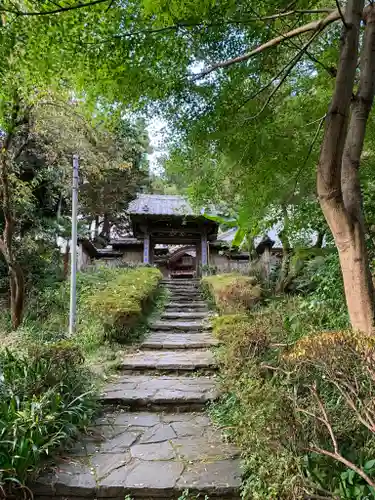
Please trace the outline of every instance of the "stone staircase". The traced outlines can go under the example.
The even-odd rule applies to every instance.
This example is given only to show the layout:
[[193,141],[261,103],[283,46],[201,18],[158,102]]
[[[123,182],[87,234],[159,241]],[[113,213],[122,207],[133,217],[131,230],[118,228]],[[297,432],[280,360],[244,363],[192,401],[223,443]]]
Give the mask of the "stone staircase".
[[206,494],[210,499],[239,498],[240,474],[237,448],[223,442],[219,431],[213,428],[204,410],[207,403],[216,399],[218,395],[215,380],[215,361],[211,349],[216,343],[211,334],[207,308],[199,293],[198,280],[166,280],[162,283],[170,291],[170,298],[159,320],[150,322],[150,333],[137,352],[130,352],[123,357],[119,373],[105,389],[101,397],[106,409],[105,415],[99,419],[82,441],[57,466],[55,470],[43,475],[33,490],[38,499],[57,498],[66,500],[99,499],[124,500],[127,494],[131,498],[162,499],[178,499],[185,490],[204,499]]

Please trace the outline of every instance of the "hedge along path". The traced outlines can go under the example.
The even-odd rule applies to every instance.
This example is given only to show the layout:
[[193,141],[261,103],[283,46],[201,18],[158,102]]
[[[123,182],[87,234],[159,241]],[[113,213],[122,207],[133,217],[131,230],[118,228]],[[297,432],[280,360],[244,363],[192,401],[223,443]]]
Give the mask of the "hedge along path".
[[212,336],[206,304],[201,298],[198,280],[166,280],[162,283],[170,292],[170,300],[159,320],[150,322],[148,336],[138,352],[129,353],[123,357],[119,373],[100,396],[106,410],[90,429],[90,433],[81,440],[67,457],[63,457],[55,469],[41,476],[33,489],[37,499],[57,498],[68,500],[77,500],[81,498],[123,500],[127,494],[130,498],[177,499],[187,490],[193,499],[197,494],[201,498],[238,498],[241,483],[238,450],[222,440],[220,431],[214,429],[204,410],[206,404],[218,397],[214,373],[217,368],[211,348],[216,343]]

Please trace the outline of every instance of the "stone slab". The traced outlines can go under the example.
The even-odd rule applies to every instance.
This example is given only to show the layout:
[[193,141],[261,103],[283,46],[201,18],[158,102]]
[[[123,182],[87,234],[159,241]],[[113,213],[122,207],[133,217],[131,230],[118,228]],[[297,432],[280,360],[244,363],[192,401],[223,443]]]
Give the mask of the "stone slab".
[[126,354],[121,363],[121,368],[127,370],[157,369],[160,370],[187,370],[192,371],[198,369],[207,369],[214,368],[216,364],[213,354],[210,350],[192,350],[188,349],[186,350],[142,351]]
[[[239,485],[239,466],[236,449],[222,441],[219,431],[212,427],[207,416],[195,413],[175,414],[148,414],[144,412],[130,413],[113,411],[97,419],[95,432],[82,438],[81,447],[86,449],[85,440],[92,440],[94,436],[103,436],[98,443],[99,450],[95,453],[89,453],[78,460],[68,456],[61,458],[51,471],[43,473],[36,483],[31,487],[34,493],[45,498],[96,498],[119,499],[129,495],[136,498],[178,498],[184,489],[203,493],[218,498],[236,497]],[[114,430],[116,437],[121,436],[124,426],[127,433],[137,433],[138,437],[134,443],[125,446],[125,441],[122,453],[109,454],[103,450],[107,448],[105,435],[109,435],[102,427],[110,425],[115,428],[119,426],[121,431]]]
[[[123,406],[137,407],[157,405],[204,405],[209,401],[215,400],[219,395],[215,380],[210,377],[165,376],[131,375],[128,376],[124,375],[118,377],[106,386],[104,391],[100,397],[101,401],[107,404],[119,404]],[[110,436],[112,440],[116,436]],[[123,425],[123,430],[127,429]]]
[[180,487],[182,491],[187,489],[191,492],[197,491],[208,496],[220,494],[221,495],[235,492],[239,493],[241,483],[240,464],[240,460],[225,460],[208,463],[196,463],[185,468],[183,473],[178,480],[177,487]]
[[204,319],[209,317],[207,312],[191,311],[185,312],[178,310],[170,310],[172,311],[167,311],[162,313],[161,318],[164,319],[182,319],[182,320],[186,319],[191,320],[189,319],[195,320]]
[[207,304],[203,301],[198,300],[196,301],[185,300],[181,300],[179,301],[170,301],[170,302],[166,304],[166,310],[173,309],[184,310],[188,309],[189,310],[207,310]]
[[184,466],[181,462],[173,461],[147,461],[137,460],[130,471],[125,467],[116,470],[103,481],[99,484],[97,498],[106,498],[125,493],[131,496],[151,498],[156,498],[161,496],[168,497],[172,496],[178,480],[183,472]]
[[199,281],[201,280],[192,278],[186,279],[179,279],[175,278],[177,279],[164,279],[160,282],[165,285],[172,284],[180,284],[184,285],[185,284],[197,284],[197,285],[201,282]]
[[81,461],[73,460],[60,462],[52,471],[44,473],[31,488],[32,492],[36,495],[46,495],[50,494],[50,496],[59,495],[70,497],[71,496],[77,496],[81,498],[92,498],[96,490],[96,481],[94,473],[88,463],[84,463],[83,459]]
[[199,289],[195,288],[180,288],[174,287],[176,288],[167,288],[168,293],[170,296],[179,295],[197,296],[201,298],[201,293]]
[[95,477],[99,480],[104,478],[115,470],[127,464],[131,461],[131,456],[129,452],[125,453],[99,453],[92,457],[90,462],[95,472]]
[[168,299],[172,302],[182,302],[186,303],[195,304],[198,302],[202,302],[202,298],[200,295],[196,295],[192,296],[181,294],[170,294]]
[[218,341],[209,333],[203,333],[197,332],[191,333],[171,332],[162,332],[154,331],[144,341],[142,344],[142,348],[149,349],[189,349],[187,348],[195,349],[208,347],[218,345]]
[[200,292],[199,291],[191,290],[192,291],[186,290],[185,291],[179,290],[169,290],[169,296],[172,300],[176,298],[177,297],[183,298],[186,300],[202,300],[202,296]]
[[161,321],[154,321],[149,324],[151,330],[169,330],[194,331],[199,330],[197,331],[209,330],[211,327],[209,321],[200,320],[194,321],[188,320],[184,321],[180,320],[181,321],[175,320],[176,321],[170,320],[163,320],[165,321],[159,320]]
[[164,285],[167,289],[168,290],[177,290],[175,289],[182,290],[199,290],[199,286],[198,283],[164,283]]

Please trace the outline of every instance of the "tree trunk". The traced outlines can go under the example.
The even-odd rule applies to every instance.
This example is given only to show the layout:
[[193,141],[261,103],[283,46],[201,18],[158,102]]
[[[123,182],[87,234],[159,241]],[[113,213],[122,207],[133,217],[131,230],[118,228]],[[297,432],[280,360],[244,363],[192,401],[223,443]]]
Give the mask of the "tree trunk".
[[108,214],[104,214],[103,226],[102,233],[103,237],[108,241],[110,240],[110,223]]
[[4,218],[4,226],[2,236],[0,239],[0,250],[3,255],[8,267],[10,292],[11,318],[13,328],[16,329],[20,326],[23,318],[25,294],[25,287],[23,271],[15,256],[13,245],[15,233],[15,220],[14,207],[12,201],[12,188],[9,176],[12,163],[20,154],[24,146],[18,148],[18,152],[11,151],[15,134],[25,125],[29,124],[29,111],[26,109],[21,111],[21,106],[17,93],[15,93],[12,108],[11,121],[8,131],[0,145],[0,192],[1,202]]
[[351,320],[354,327],[371,333],[374,320],[374,291],[370,269],[365,236],[366,232],[359,175],[360,160],[364,142],[368,118],[373,104],[375,88],[375,7],[370,5],[364,9],[363,17],[366,25],[361,56],[360,71],[360,81],[358,90],[352,104],[352,110],[343,157],[342,168],[342,188],[344,204],[350,218],[351,230],[352,249],[345,261],[347,279],[345,283],[345,290],[348,302],[351,306],[349,310]]
[[65,251],[63,257],[63,275],[64,279],[67,279],[69,271],[69,262],[70,248],[69,239],[67,239],[66,244]]
[[320,203],[327,222],[331,230],[338,250],[343,277],[346,298],[351,324],[354,329],[368,333],[372,333],[374,311],[373,300],[373,293],[366,247],[360,186],[358,173],[367,120],[373,102],[375,73],[374,8],[370,7],[364,10],[366,25],[361,61],[360,87],[353,103],[350,123],[348,128],[348,118],[354,83],[358,55],[359,31],[364,2],[360,0],[349,0],[345,14],[347,26],[343,28],[343,39],[335,89],[329,111],[327,115],[325,132],[318,167],[317,186]]
[[93,238],[95,241],[99,234],[99,217],[100,216],[96,215],[94,221],[94,238]]
[[19,327],[22,322],[24,310],[25,294],[25,290],[24,275],[21,266],[17,263],[15,261],[11,267],[10,279],[11,299],[11,318],[12,326],[15,330]]
[[319,231],[318,232],[317,239],[315,245],[314,243],[314,248],[318,248],[316,249],[322,248],[324,240],[325,233],[326,232],[321,230]]
[[282,243],[283,252],[282,255],[282,261],[281,265],[280,272],[276,286],[276,293],[283,293],[285,290],[285,286],[290,270],[291,248],[288,239],[283,230],[279,234],[279,238]]
[[0,172],[2,205],[4,217],[4,227],[2,237],[0,240],[0,248],[8,267],[10,292],[11,318],[13,328],[17,329],[22,321],[24,306],[24,277],[21,267],[16,261],[13,248],[14,230],[14,218],[11,207],[10,190],[8,171],[8,164],[7,151],[6,149],[1,153]]
[[287,208],[284,206],[282,206],[283,218],[283,228],[278,235],[282,245],[283,252],[282,256],[282,260],[280,272],[276,286],[276,293],[283,293],[285,290],[285,285],[287,281],[287,278],[290,272],[291,249],[288,237],[286,232],[286,228],[288,224],[288,217]]

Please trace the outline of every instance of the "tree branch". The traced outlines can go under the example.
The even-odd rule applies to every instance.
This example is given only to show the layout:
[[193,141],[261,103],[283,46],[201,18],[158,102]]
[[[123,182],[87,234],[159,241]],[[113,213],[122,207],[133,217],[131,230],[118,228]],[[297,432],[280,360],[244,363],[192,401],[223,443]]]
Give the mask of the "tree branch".
[[323,416],[323,418],[321,419],[324,423],[330,435],[334,450],[335,455],[339,454],[339,450],[336,438],[333,431],[332,427],[329,421],[328,416],[322,401],[321,400],[318,394],[317,389],[315,383],[311,390],[313,395],[315,398],[318,404],[320,410]]
[[[344,391],[340,385],[336,380],[332,380],[332,382],[336,387],[345,400],[348,405],[353,411],[356,415],[358,419],[370,432],[375,433],[375,424],[371,416],[365,409],[365,413],[367,420],[363,417],[361,413],[357,407],[353,399]],[[355,394],[356,398],[359,400],[358,394]]]
[[246,19],[230,19],[226,21],[211,23],[206,23],[198,22],[200,23],[185,22],[181,21],[171,25],[158,28],[147,28],[136,31],[130,31],[107,38],[98,42],[86,42],[86,44],[92,44],[109,43],[114,40],[145,34],[158,34],[171,31],[177,31],[182,28],[186,28],[209,29],[219,27],[225,25],[244,25],[260,21],[264,21],[276,19],[294,14],[306,14],[329,13],[333,13],[332,9],[324,8],[326,9],[304,10],[296,10],[285,12],[263,17],[262,16],[258,16]]
[[373,488],[375,488],[375,484],[367,474],[353,463],[348,460],[340,454],[337,441],[335,436],[325,408],[323,403],[318,394],[317,389],[315,383],[310,390],[317,402],[321,413],[322,413],[322,417],[317,416],[305,410],[297,409],[297,411],[301,411],[306,414],[314,417],[325,425],[330,435],[334,450],[334,452],[326,450],[314,445],[308,448],[308,452],[309,451],[323,455],[334,459],[344,464],[349,468],[353,470],[359,475]]
[[297,174],[295,178],[295,183],[290,199],[294,196],[297,186],[299,177],[304,169],[312,153],[315,144],[318,138],[320,132],[323,126],[325,119],[326,119],[326,115],[325,115],[320,119],[319,120],[319,124],[312,140],[309,147],[308,152],[306,156],[304,161],[299,169],[298,168]]
[[255,115],[246,119],[246,121],[255,119],[262,114],[272,99],[272,98],[283,84],[295,66],[306,52],[308,48],[314,40],[319,34],[321,32],[315,32],[310,38],[307,43],[303,46],[299,52],[292,60],[286,68],[286,72],[283,76],[280,81],[272,91],[268,97],[266,101],[259,112]]
[[98,4],[103,3],[110,1],[111,0],[93,0],[92,2],[84,3],[80,3],[70,6],[66,7],[62,7],[58,9],[46,11],[29,12],[25,12],[17,10],[7,9],[3,7],[0,7],[0,12],[6,12],[14,14],[18,16],[38,16],[51,15],[69,11],[93,6]]
[[279,18],[288,17],[294,15],[309,14],[313,14],[326,13],[328,14],[333,12],[333,9],[329,8],[324,8],[320,9],[300,10],[291,10],[267,16],[258,17],[252,18],[250,18],[245,22],[263,21],[281,19]]
[[237,63],[244,62],[246,61],[255,55],[264,51],[270,48],[278,45],[284,41],[305,33],[313,31],[316,32],[320,32],[332,23],[340,19],[340,15],[337,9],[324,18],[307,24],[294,29],[286,33],[272,39],[261,45],[249,52],[228,60],[222,61],[215,64],[203,71],[194,78],[194,80],[200,79],[221,68],[225,68]]
[[315,446],[311,446],[313,447],[308,448],[309,451],[327,456],[336,460],[342,463],[354,471],[366,481],[371,487],[375,489],[375,484],[367,474],[353,463],[346,459],[341,454],[335,453],[329,451]]
[[[306,51],[306,54],[311,60],[317,64],[319,64],[322,68],[326,70],[328,74],[332,77],[335,77],[337,72],[335,67],[328,67],[319,60],[312,54],[308,51]],[[302,48],[293,40],[295,39],[288,39],[287,44],[294,47],[299,50]],[[283,32],[273,26],[270,26],[270,29],[274,34],[283,36]],[[262,17],[252,6],[251,10],[258,18],[259,20]],[[296,27],[294,25],[293,28],[289,28],[289,30],[293,29]]]

